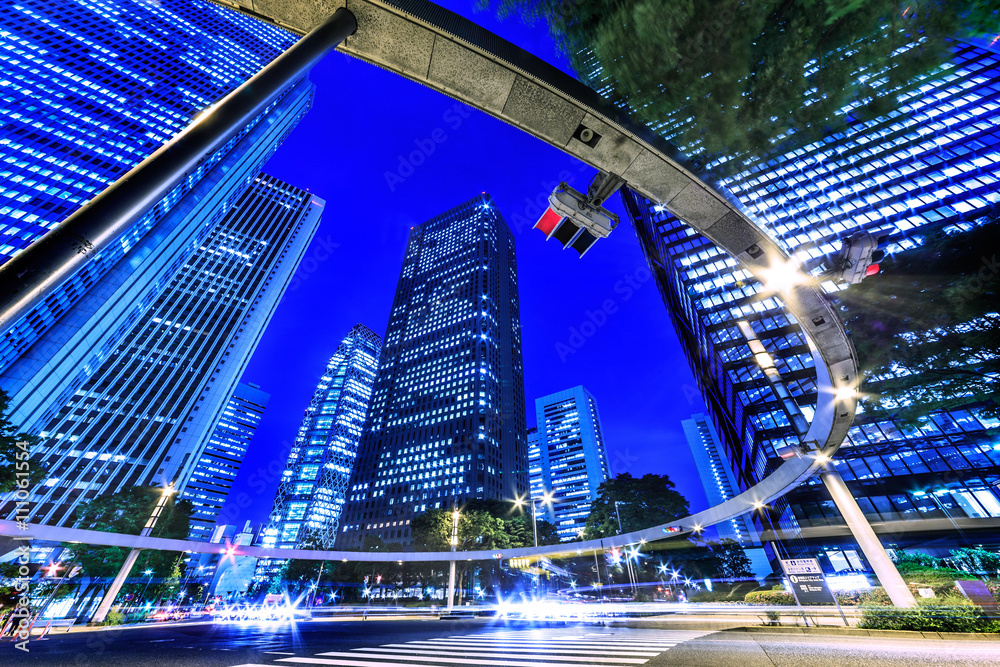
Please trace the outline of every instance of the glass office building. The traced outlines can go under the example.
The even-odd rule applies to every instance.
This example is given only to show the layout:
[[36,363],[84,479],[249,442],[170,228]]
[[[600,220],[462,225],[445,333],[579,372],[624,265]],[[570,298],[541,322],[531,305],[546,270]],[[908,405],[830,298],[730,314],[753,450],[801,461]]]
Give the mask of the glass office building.
[[[593,397],[582,385],[536,399],[537,443],[537,466],[530,465],[532,500],[538,505],[539,513],[554,524],[561,541],[580,540],[593,501],[597,499],[600,485],[609,478],[609,469],[599,414]],[[542,503],[542,494],[550,494],[550,502]]]
[[338,545],[358,549],[369,536],[388,542],[410,544],[410,520],[428,509],[447,507],[470,498],[493,499],[522,497],[528,490],[526,427],[516,256],[513,234],[490,198],[485,192],[411,230],[390,315],[369,419],[351,485]]
[[[695,414],[689,419],[681,422],[684,433],[695,462],[698,474],[710,505],[717,505],[736,496],[739,488],[733,469],[723,450],[721,441],[710,420],[703,414]],[[759,536],[748,517],[744,515],[716,525],[715,528],[720,538],[728,538],[744,544],[759,544]]]
[[[201,111],[261,69],[295,41],[294,34],[201,0],[70,0],[66,2],[22,0],[0,11],[0,73],[0,263],[19,253],[183,129]],[[0,332],[0,386],[12,395],[12,417],[20,427],[37,431],[51,416],[48,408],[62,402],[79,369],[95,367],[195,249],[228,205],[249,185],[267,157],[311,103],[312,87],[300,82],[225,146],[206,158],[157,205],[8,331]]]
[[189,539],[209,541],[216,526],[216,521],[225,502],[268,403],[270,396],[257,385],[239,383],[222,412],[216,427],[211,433],[186,486],[182,497],[192,502],[194,509],[190,522]]
[[[836,250],[840,240],[858,230],[890,232],[892,251],[914,247],[923,232],[938,227],[958,234],[1000,210],[1000,54],[984,45],[956,44],[952,62],[905,97],[898,111],[868,122],[852,121],[845,131],[763,161],[723,182],[750,215],[789,253],[803,262]],[[766,347],[808,418],[815,406],[816,386],[813,360],[798,324],[784,312],[779,296],[767,292],[728,255],[654,203],[627,190],[622,197],[701,389],[740,491],[763,477],[776,464],[775,449],[796,440],[787,421],[735,324],[747,319]],[[986,432],[998,423],[971,405],[925,418],[916,426],[860,414],[838,456],[839,468],[870,520],[1000,517],[996,484],[1000,477],[1000,450],[995,436]],[[800,524],[843,524],[821,484],[817,480],[778,501],[769,516],[754,516],[756,527],[775,525],[787,536],[797,534]],[[832,293],[841,288],[827,282],[824,287]],[[923,539],[896,534],[892,540]]]
[[[302,420],[281,478],[267,526],[262,534],[262,544],[267,547],[332,549],[343,510],[349,482],[358,454],[358,449],[375,382],[382,343],[380,336],[364,325],[358,324],[344,338],[327,364]],[[258,571],[269,570],[278,562],[262,558]]]
[[530,494],[531,498],[541,498],[546,491],[543,483],[541,455],[541,448],[542,436],[537,426],[527,428],[528,463]]
[[[262,334],[318,226],[324,206],[323,200],[262,173],[235,203],[118,344],[41,430],[38,463],[49,475],[29,497],[28,521],[50,525],[71,525],[74,509],[82,502],[135,485],[164,485],[173,482],[183,498],[207,445]],[[12,502],[2,512],[10,515]]]

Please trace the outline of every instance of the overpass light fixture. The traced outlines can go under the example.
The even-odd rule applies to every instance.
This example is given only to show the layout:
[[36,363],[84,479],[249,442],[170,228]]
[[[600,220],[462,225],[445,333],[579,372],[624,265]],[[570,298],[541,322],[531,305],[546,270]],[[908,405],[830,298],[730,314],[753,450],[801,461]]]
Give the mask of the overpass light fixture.
[[859,394],[856,388],[848,385],[849,386],[843,386],[836,388],[834,397],[836,401],[849,401],[858,398]]
[[797,286],[805,284],[810,281],[810,276],[801,270],[801,266],[798,262],[779,259],[771,264],[768,268],[760,270],[765,290],[785,293]]

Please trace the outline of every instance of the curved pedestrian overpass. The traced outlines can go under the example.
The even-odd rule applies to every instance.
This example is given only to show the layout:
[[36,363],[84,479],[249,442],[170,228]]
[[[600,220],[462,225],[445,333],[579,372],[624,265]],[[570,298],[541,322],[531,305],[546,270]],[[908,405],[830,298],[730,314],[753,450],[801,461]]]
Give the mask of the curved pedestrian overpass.
[[[556,68],[461,17],[423,0],[212,0],[220,4],[263,18],[303,35],[323,28],[335,12],[344,7],[355,17],[358,29],[337,48],[345,53],[429,87],[514,126],[597,169],[623,178],[627,186],[663,207],[732,255],[746,269],[766,285],[772,272],[787,273],[791,266],[788,255],[710,178],[696,171],[673,146],[637,125],[587,87]],[[246,546],[227,549],[231,554],[286,559],[374,561],[441,561],[542,556],[569,556],[695,532],[755,509],[786,493],[817,472],[843,441],[856,413],[857,356],[838,315],[816,286],[805,281],[779,294],[786,310],[809,338],[817,374],[818,400],[812,422],[802,440],[810,454],[789,459],[757,485],[724,503],[664,525],[598,540],[521,549],[453,552],[362,552],[270,549]],[[213,553],[228,548],[215,544],[35,525],[23,529],[13,522],[0,520],[0,533],[28,538],[149,549]],[[583,128],[590,129],[599,140],[580,141]]]

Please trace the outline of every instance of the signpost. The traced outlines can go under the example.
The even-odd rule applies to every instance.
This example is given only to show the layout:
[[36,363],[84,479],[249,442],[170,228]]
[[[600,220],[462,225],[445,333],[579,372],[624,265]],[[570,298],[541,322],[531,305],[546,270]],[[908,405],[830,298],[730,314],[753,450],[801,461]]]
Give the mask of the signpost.
[[[848,622],[834,594],[830,591],[817,560],[811,559],[789,559],[780,561],[783,571],[788,577],[797,604],[802,611],[802,604],[812,605],[833,602],[841,616],[846,628]],[[805,622],[804,609],[803,618]]]

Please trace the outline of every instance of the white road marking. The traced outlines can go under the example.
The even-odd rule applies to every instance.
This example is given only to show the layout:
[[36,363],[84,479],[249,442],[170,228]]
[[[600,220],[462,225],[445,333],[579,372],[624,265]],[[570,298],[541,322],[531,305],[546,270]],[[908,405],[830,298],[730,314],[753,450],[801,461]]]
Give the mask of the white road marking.
[[[323,658],[316,657],[310,658],[286,658],[279,661],[300,664],[323,665],[336,665],[344,667],[368,667],[391,664],[395,667],[429,667],[426,662],[433,662],[464,665],[487,665],[499,667],[581,667],[576,663],[568,663],[552,662],[547,659],[543,662],[512,661],[508,659],[492,660],[483,660],[464,657],[452,658],[429,658],[410,655],[407,659],[425,661],[420,663],[401,663],[397,661],[400,656],[394,655],[376,655],[370,657],[379,658],[379,661]],[[623,663],[618,663],[619,667],[628,667]],[[348,654],[361,658],[361,654]],[[552,660],[559,659],[559,656],[553,656]]]
[[[441,656],[453,656],[457,654],[479,658],[495,658],[508,659],[512,657],[525,658],[557,659],[566,661],[591,663],[623,663],[641,665],[648,661],[648,658],[622,657],[572,656],[561,653],[553,658],[551,653],[541,655],[519,656],[512,656],[507,652],[497,653],[474,649],[467,649],[447,651],[421,649],[377,648],[368,649],[355,649],[363,652],[367,655],[371,652],[394,654],[401,653],[414,655],[414,659],[451,662],[450,658],[446,660],[440,660],[430,657],[416,657],[416,655]],[[358,653],[328,652],[317,654],[323,656],[345,656],[358,655]]]
[[[521,631],[493,632],[428,639],[341,651],[324,652],[311,657],[298,656],[278,659],[273,667],[286,663],[306,665],[326,665],[340,667],[472,667],[581,667],[585,664],[596,664],[602,667],[637,667],[682,642],[708,633],[689,631],[602,633],[563,635],[547,635],[537,630]],[[276,651],[267,651],[276,655],[293,655]],[[262,667],[257,665],[242,665],[238,667]]]
[[[462,649],[475,650],[502,650],[506,652],[516,652],[533,653],[550,651],[551,647],[542,645],[525,647],[516,643],[496,645],[471,643],[460,643],[446,645]],[[567,648],[559,647],[559,653],[565,653],[591,655],[605,655],[609,653],[616,654],[653,657],[657,655],[662,651],[649,649],[616,648],[611,650],[605,649],[601,650],[596,648]],[[416,641],[403,644],[388,644],[383,647],[404,648],[412,646],[419,647],[438,647],[442,645],[431,642]],[[379,650],[377,649],[354,649],[358,650]]]

